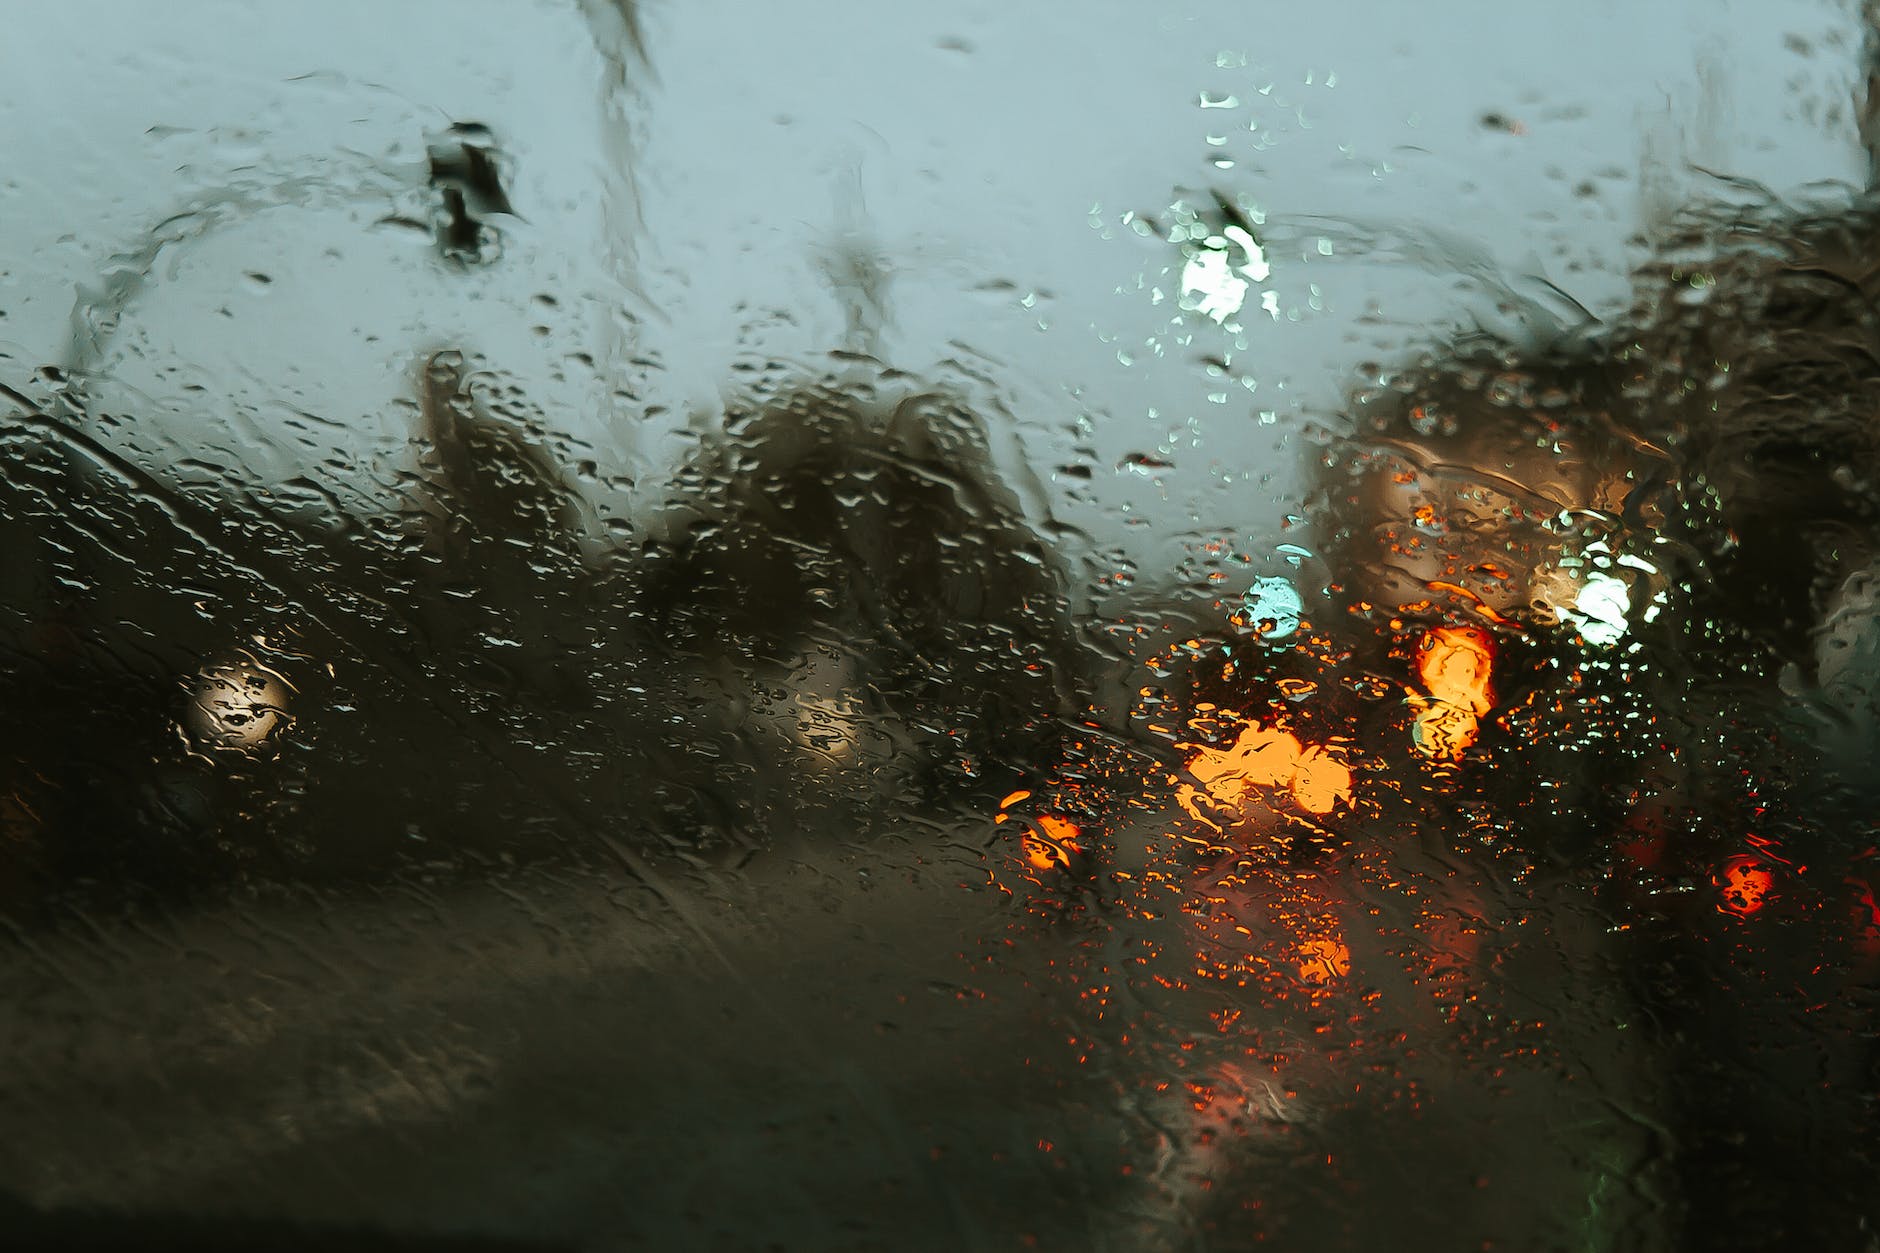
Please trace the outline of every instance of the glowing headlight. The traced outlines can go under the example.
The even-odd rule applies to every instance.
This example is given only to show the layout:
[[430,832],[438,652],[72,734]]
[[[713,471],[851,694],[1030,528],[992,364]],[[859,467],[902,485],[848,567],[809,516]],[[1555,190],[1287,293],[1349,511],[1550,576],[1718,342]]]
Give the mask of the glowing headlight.
[[197,676],[185,714],[185,727],[199,747],[250,752],[266,746],[285,722],[290,688],[282,676],[241,653],[236,658],[207,667]]
[[[1614,554],[1603,539],[1588,545],[1578,556],[1565,557],[1537,572],[1534,581],[1534,604],[1577,630],[1586,644],[1600,649],[1617,645],[1630,628],[1635,592],[1648,591],[1654,581],[1660,582],[1658,567],[1630,553]],[[1648,597],[1641,619],[1648,623],[1656,619],[1666,600],[1662,589]],[[1614,571],[1622,568],[1640,572],[1628,578]]]
[[1243,596],[1242,606],[1233,613],[1231,620],[1236,628],[1253,634],[1263,641],[1283,640],[1296,632],[1301,624],[1303,608],[1301,597],[1291,582],[1282,576],[1256,579]]
[[[1243,308],[1251,283],[1264,282],[1270,275],[1270,268],[1260,244],[1241,228],[1229,225],[1219,235],[1210,235],[1189,249],[1182,273],[1182,305],[1218,322],[1224,322]],[[1244,259],[1236,264],[1232,254],[1237,249]]]
[[1624,580],[1602,572],[1595,572],[1589,575],[1579,590],[1572,609],[1560,611],[1562,618],[1573,624],[1586,642],[1597,647],[1608,647],[1616,643],[1627,631],[1630,608],[1630,592]]

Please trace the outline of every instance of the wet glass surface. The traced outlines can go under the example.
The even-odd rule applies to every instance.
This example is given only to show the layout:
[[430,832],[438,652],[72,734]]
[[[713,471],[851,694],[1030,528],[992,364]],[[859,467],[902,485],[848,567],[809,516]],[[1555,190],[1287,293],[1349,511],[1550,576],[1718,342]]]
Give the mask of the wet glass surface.
[[0,1233],[11,1247],[1699,1250],[1880,1248],[1880,836],[1880,212],[1869,197],[1874,16],[1845,3],[1243,10],[1212,6],[630,4],[627,0],[270,6],[82,2],[12,13],[0,82]]

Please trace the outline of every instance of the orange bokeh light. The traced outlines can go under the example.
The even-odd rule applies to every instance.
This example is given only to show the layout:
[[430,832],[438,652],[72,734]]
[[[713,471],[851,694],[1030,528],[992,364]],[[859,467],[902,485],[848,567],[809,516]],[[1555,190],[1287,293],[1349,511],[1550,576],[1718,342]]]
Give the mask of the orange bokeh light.
[[1416,660],[1417,676],[1433,700],[1456,706],[1480,717],[1492,708],[1491,682],[1494,653],[1493,642],[1486,631],[1472,627],[1440,627],[1427,630],[1418,642]]
[[1043,815],[1035,820],[1035,829],[1028,830],[1021,836],[1021,849],[1028,864],[1037,871],[1067,870],[1073,857],[1082,851],[1080,829],[1071,821],[1052,815]]
[[1193,754],[1185,765],[1199,786],[1183,783],[1176,798],[1193,817],[1219,828],[1202,808],[1202,800],[1240,814],[1262,793],[1284,793],[1306,812],[1320,816],[1351,800],[1353,776],[1349,765],[1324,747],[1306,744],[1290,732],[1245,721],[1234,741],[1224,748],[1187,744]]
[[1298,971],[1301,979],[1308,984],[1323,985],[1348,975],[1351,967],[1351,954],[1348,946],[1338,939],[1326,937],[1304,940],[1298,947],[1299,960]]
[[1747,853],[1730,857],[1713,879],[1721,894],[1720,911],[1745,918],[1761,910],[1774,890],[1774,877],[1762,858]]
[[1480,718],[1492,708],[1492,675],[1495,647],[1487,632],[1475,627],[1440,627],[1427,630],[1418,641],[1415,662],[1417,676],[1428,696],[1412,695],[1409,702],[1416,715],[1413,733],[1415,747],[1423,756],[1455,760],[1477,740]]

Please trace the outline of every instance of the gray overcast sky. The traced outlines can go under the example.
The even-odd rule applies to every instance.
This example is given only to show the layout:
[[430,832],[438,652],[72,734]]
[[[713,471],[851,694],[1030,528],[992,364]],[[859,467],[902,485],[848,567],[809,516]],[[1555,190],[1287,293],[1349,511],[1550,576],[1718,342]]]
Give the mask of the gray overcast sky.
[[[631,66],[630,137],[609,120],[606,69],[578,0],[343,0],[315,5],[73,0],[15,9],[1,54],[0,367],[12,382],[65,353],[75,294],[177,211],[214,204],[196,238],[163,250],[106,355],[115,406],[140,420],[116,436],[151,460],[218,456],[262,477],[315,472],[367,497],[381,489],[405,439],[411,365],[421,350],[463,342],[512,374],[554,420],[644,480],[678,455],[670,431],[721,391],[737,351],[809,357],[841,342],[842,316],[816,261],[847,234],[868,239],[894,269],[885,357],[918,372],[962,346],[992,364],[1040,473],[1069,458],[1075,416],[1092,415],[1096,478],[1086,504],[1054,494],[1051,507],[1108,540],[1129,505],[1138,555],[1152,562],[1198,511],[1267,537],[1283,512],[1301,414],[1329,412],[1356,365],[1490,310],[1496,289],[1541,274],[1601,313],[1624,303],[1624,274],[1655,214],[1700,192],[1687,162],[1758,180],[1784,193],[1861,169],[1849,112],[1857,41],[1849,6],[1824,0],[1397,4],[807,3],[701,0],[645,6],[649,75]],[[423,236],[374,225],[394,205],[419,207],[425,136],[453,118],[490,124],[516,161],[518,211],[499,264],[467,277],[441,265]],[[1238,337],[1177,306],[1180,254],[1122,223],[1213,187],[1265,211],[1268,279],[1253,288]],[[298,407],[339,423],[319,436],[281,437],[274,418]],[[604,396],[624,384],[669,414],[622,421]],[[1136,450],[1174,463],[1155,480],[1112,468]],[[1197,359],[1226,349],[1239,379],[1212,377]]]

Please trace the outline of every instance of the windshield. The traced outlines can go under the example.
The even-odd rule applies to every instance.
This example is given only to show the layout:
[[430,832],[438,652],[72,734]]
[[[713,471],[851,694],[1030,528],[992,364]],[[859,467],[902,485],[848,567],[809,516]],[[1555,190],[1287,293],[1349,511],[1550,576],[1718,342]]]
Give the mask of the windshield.
[[77,1],[15,14],[0,62],[0,827],[0,1231],[35,1246],[944,1249],[1873,1249],[1880,1227],[1876,746],[1880,741],[1880,295],[1869,92],[1878,28],[1853,1],[1569,7],[924,6],[603,0],[241,6]]

